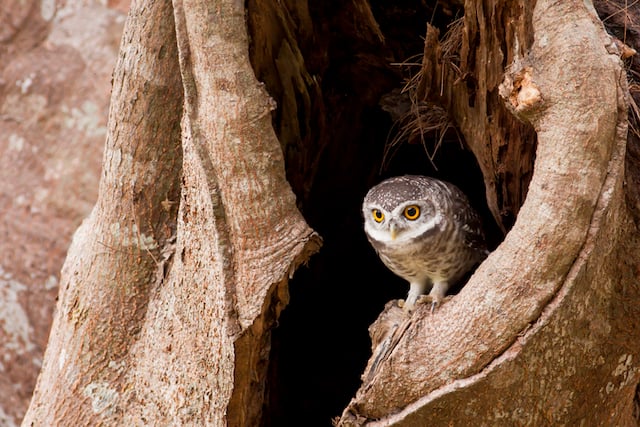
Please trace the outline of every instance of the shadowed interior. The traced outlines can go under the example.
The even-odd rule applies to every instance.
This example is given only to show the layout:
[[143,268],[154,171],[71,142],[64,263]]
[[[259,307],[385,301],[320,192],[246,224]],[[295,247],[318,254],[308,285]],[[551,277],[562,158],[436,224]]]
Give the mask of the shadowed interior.
[[[385,268],[366,239],[362,226],[361,203],[368,189],[387,177],[404,174],[429,175],[452,182],[464,191],[485,221],[490,246],[494,247],[502,237],[486,205],[483,177],[472,153],[465,149],[460,135],[452,127],[441,135],[437,132],[402,140],[385,156],[386,149],[401,130],[387,109],[403,110],[406,98],[395,96],[419,69],[426,23],[437,25],[445,32],[448,24],[457,18],[457,10],[434,9],[423,2],[406,0],[395,2],[371,1],[374,24],[358,6],[364,2],[309,2],[308,17],[298,3],[286,12],[249,0],[249,25],[252,36],[252,60],[259,80],[263,81],[279,107],[274,114],[274,126],[283,146],[288,178],[297,196],[299,207],[308,222],[325,240],[321,251],[312,257],[307,267],[301,267],[289,284],[290,302],[272,333],[272,345],[262,426],[329,426],[333,417],[339,415],[359,386],[360,378],[371,352],[368,328],[390,299],[405,298],[409,285]],[[283,62],[273,58],[291,51],[290,58],[297,58],[295,42],[304,61],[283,72]],[[264,32],[277,33],[287,42],[277,46],[271,45]],[[284,29],[288,21],[295,40]],[[259,17],[252,18],[251,9],[260,10]],[[283,74],[295,76],[283,79]]]

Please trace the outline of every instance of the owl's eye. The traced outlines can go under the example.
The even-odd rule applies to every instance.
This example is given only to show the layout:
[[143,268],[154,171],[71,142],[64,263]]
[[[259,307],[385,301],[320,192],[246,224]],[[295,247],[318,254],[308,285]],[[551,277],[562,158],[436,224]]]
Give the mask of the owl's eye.
[[411,206],[407,206],[404,210],[404,215],[407,219],[412,220],[416,220],[420,215],[420,209],[418,206],[414,205],[409,205]]
[[384,213],[377,209],[373,209],[372,211],[372,215],[375,221],[379,223],[381,223],[384,219]]

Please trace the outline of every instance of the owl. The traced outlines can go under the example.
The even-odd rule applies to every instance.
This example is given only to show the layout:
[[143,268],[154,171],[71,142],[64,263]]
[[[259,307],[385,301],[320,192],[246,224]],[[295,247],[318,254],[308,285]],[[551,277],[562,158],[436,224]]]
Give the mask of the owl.
[[371,188],[365,197],[362,207],[364,219],[364,230],[369,241],[382,261],[393,273],[409,282],[410,286],[404,306],[405,311],[412,311],[420,295],[428,291],[432,301],[431,312],[443,299],[449,287],[457,282],[473,267],[484,259],[488,254],[480,218],[462,191],[450,183],[424,176],[408,175],[390,178]]

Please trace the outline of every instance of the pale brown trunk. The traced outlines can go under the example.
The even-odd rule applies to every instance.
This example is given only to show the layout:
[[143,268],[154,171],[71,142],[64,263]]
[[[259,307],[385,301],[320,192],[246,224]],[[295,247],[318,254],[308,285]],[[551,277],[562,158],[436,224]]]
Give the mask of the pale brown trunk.
[[[76,233],[63,270],[59,303],[41,373],[24,425],[83,425],[101,422],[111,425],[252,425],[259,416],[264,378],[269,330],[287,300],[286,284],[295,267],[319,247],[319,238],[308,228],[296,208],[294,197],[285,179],[281,150],[269,122],[273,103],[253,76],[248,57],[243,4],[232,2],[134,2],[129,15],[114,80],[110,122],[99,199],[92,213]],[[180,129],[183,102],[186,110]]]
[[98,201],[91,214],[76,232],[62,272],[58,305],[41,372],[24,425],[82,425],[99,418],[107,420],[121,415],[122,393],[128,389],[123,377],[131,367],[130,347],[139,338],[149,299],[160,283],[166,247],[174,237],[182,158],[179,142],[180,130],[181,90],[171,7],[168,2],[156,2],[148,9],[133,7],[126,26],[118,64],[114,75],[108,134]]

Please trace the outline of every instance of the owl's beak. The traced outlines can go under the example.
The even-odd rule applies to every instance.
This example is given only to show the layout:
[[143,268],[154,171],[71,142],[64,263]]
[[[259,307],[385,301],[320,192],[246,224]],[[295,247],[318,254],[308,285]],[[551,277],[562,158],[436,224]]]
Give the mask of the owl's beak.
[[390,224],[390,235],[392,240],[395,240],[397,236],[398,230],[394,223]]

